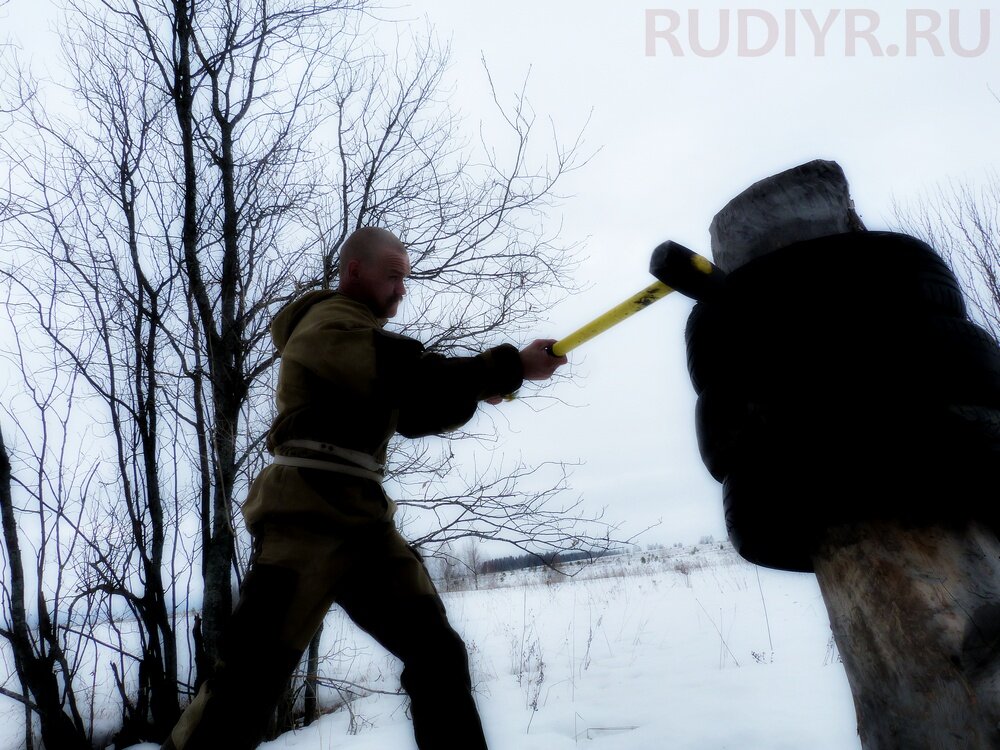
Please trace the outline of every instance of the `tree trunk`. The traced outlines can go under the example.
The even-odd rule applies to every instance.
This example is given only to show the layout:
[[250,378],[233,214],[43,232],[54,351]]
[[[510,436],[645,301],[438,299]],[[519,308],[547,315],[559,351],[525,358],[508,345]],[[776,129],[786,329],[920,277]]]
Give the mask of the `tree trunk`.
[[[860,735],[865,750],[974,750],[1000,747],[1000,543],[993,530],[978,524],[913,528],[897,521],[860,522],[828,530],[814,555],[813,563],[855,699]],[[801,241],[863,228],[850,200],[847,183],[839,166],[831,162],[813,162],[758,182],[731,202],[714,218],[711,229],[715,262],[728,272],[769,252]],[[866,478],[858,477],[861,493]]]
[[220,319],[216,330],[214,316],[201,320],[212,343],[209,355],[213,405],[213,450],[214,482],[212,513],[212,530],[204,575],[205,588],[203,634],[208,654],[214,662],[218,655],[222,637],[233,608],[232,583],[235,537],[231,515],[236,471],[237,436],[241,406],[247,394],[240,353],[241,331],[236,312],[239,260],[238,209],[235,192],[235,167],[232,123],[226,122],[218,112],[222,152],[219,167],[223,191],[223,258],[219,283]]
[[[0,432],[0,515],[9,568],[11,593],[10,597],[11,619],[10,630],[3,629],[0,633],[10,644],[13,652],[16,670],[23,685],[27,686],[34,701],[34,710],[39,716],[42,740],[46,748],[58,748],[62,750],[91,750],[79,715],[71,717],[64,711],[60,697],[60,680],[54,666],[58,658],[58,644],[51,629],[41,633],[43,648],[39,654],[33,648],[25,605],[24,573],[11,490],[11,464]],[[39,628],[49,621],[43,597],[39,596]]]
[[905,529],[893,523],[869,523],[832,530],[813,560],[856,703],[862,744],[868,750],[952,748],[962,750],[1000,748],[1000,660],[996,659],[1000,635],[1000,553],[995,532],[977,524],[958,530],[945,528]]
[[323,629],[322,623],[309,644],[307,660],[307,670],[305,683],[304,704],[304,724],[308,726],[319,717],[318,690],[318,677],[320,654],[319,648]]
[[[134,512],[133,538],[142,563],[144,591],[138,606],[147,633],[142,645],[142,664],[139,694],[132,720],[137,739],[151,729],[155,737],[166,734],[180,715],[176,677],[177,669],[176,640],[171,624],[163,578],[165,542],[165,524],[158,457],[159,386],[156,357],[160,345],[158,339],[163,324],[160,316],[159,295],[144,273],[140,259],[138,225],[135,200],[138,189],[133,180],[131,165],[123,161],[120,168],[119,198],[128,230],[128,242],[137,301],[133,311],[132,343],[134,354],[132,378],[135,391],[135,416],[143,469],[145,493],[141,503],[148,511],[148,540],[146,526],[138,521],[142,514],[138,506]],[[120,745],[126,740],[118,737]]]
[[[195,656],[199,664],[214,664],[218,658],[222,633],[232,611],[231,571],[233,556],[233,538],[230,514],[232,484],[235,473],[235,434],[239,411],[240,395],[235,392],[231,363],[234,358],[232,338],[224,334],[232,319],[231,312],[223,291],[223,336],[217,330],[214,311],[199,257],[198,195],[197,164],[195,156],[195,122],[191,67],[193,9],[187,0],[175,0],[173,7],[177,51],[176,72],[172,94],[181,137],[184,171],[184,215],[182,235],[182,249],[188,290],[196,315],[195,324],[209,351],[209,377],[212,399],[212,426],[198,422],[203,429],[212,431],[211,440],[199,435],[202,488],[203,571],[204,591],[202,628],[204,652]],[[231,276],[234,261],[228,258],[229,246],[227,242],[224,275]],[[208,675],[198,674],[197,681],[202,682]],[[209,476],[213,479],[211,486],[204,480]],[[201,383],[199,379],[195,384],[198,393]]]

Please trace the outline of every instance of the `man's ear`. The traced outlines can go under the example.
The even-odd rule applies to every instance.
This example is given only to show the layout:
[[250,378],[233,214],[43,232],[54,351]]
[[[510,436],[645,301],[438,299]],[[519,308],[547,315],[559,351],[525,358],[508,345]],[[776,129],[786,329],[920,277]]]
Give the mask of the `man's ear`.
[[359,279],[361,275],[361,262],[357,259],[353,259],[348,262],[346,269],[346,278],[355,281]]

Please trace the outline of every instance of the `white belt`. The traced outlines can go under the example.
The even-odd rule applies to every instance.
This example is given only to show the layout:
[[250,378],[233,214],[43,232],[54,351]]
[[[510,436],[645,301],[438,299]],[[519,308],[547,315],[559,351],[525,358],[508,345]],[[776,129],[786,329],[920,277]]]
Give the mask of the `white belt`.
[[359,477],[381,483],[383,479],[382,474],[358,467],[349,466],[341,463],[308,458],[278,455],[273,458],[273,464],[296,467],[317,469]]
[[380,472],[384,471],[384,466],[380,464],[369,454],[359,451],[343,448],[334,444],[306,439],[292,439],[284,442],[277,446],[277,450],[284,448],[294,448],[305,449],[329,454],[372,472]]

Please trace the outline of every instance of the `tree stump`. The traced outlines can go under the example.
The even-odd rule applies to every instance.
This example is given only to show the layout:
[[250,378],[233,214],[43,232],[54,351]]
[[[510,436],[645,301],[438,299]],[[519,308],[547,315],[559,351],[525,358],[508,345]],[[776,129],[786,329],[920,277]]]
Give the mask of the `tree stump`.
[[[918,519],[890,517],[836,522],[818,534],[812,559],[855,700],[860,738],[866,750],[982,750],[1000,748],[1000,547],[994,525],[971,519]],[[842,170],[833,162],[815,161],[758,182],[727,205],[711,222],[712,247],[715,263],[729,272],[772,252],[805,240],[864,229],[854,209]],[[997,493],[996,484],[972,490],[966,485],[959,492]],[[943,508],[963,498],[943,496],[939,501]],[[804,502],[808,502],[808,487],[803,487]]]
[[945,527],[907,529],[886,521],[832,529],[813,561],[854,697],[862,743],[868,750],[986,750],[1000,747],[1000,658],[1000,550],[995,532],[977,523],[957,530]]

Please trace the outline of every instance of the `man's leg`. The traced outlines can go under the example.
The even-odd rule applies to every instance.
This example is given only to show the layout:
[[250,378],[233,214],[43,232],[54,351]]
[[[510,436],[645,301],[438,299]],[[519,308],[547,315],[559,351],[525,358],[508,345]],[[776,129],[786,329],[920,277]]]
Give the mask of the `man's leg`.
[[404,666],[401,681],[410,698],[415,737],[420,750],[440,750],[453,747],[474,750],[487,748],[482,726],[472,693],[466,647],[460,636],[449,625],[443,604],[419,556],[409,548],[393,526],[386,525],[377,532],[352,541],[351,568],[336,591],[336,600],[356,623],[402,661]]
[[259,549],[242,588],[239,601],[223,640],[221,659],[212,678],[204,684],[173,730],[161,750],[250,750],[260,744],[276,704],[303,651],[331,605],[331,578],[337,577],[334,562],[338,543],[324,536],[293,528],[268,528],[258,540]]
[[290,593],[294,590],[296,574],[292,571],[272,566],[255,566],[248,574],[236,609],[222,645],[222,654],[213,676],[203,684],[197,696],[184,713],[164,746],[164,750],[201,750],[211,748],[228,748],[232,750],[248,750],[257,746],[263,737],[269,716],[290,674],[298,662],[301,652],[285,646],[277,636],[292,605]]

